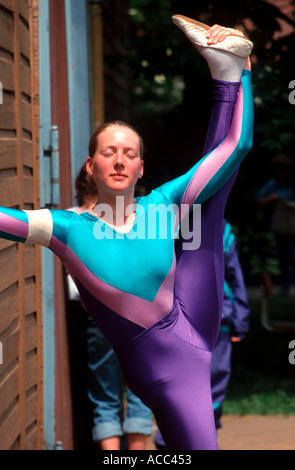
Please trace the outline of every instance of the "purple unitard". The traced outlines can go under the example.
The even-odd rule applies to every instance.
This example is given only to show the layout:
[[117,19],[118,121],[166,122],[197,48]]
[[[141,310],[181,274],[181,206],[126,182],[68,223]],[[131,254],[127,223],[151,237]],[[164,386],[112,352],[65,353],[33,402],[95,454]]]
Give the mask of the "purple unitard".
[[[205,149],[205,156],[186,174],[156,189],[143,198],[137,198],[137,207],[134,225],[128,233],[122,234],[90,213],[79,214],[60,210],[20,211],[0,207],[0,236],[21,242],[42,244],[50,249],[62,260],[77,286],[83,301],[99,328],[112,345],[118,357],[128,386],[153,412],[168,449],[217,449],[217,443],[212,404],[210,382],[211,355],[219,329],[222,304],[224,275],[222,238],[224,208],[239,165],[252,146],[253,115],[250,72],[244,70],[241,84],[213,81],[213,109]],[[189,250],[180,230],[180,238],[165,236],[157,230],[151,235],[150,209],[155,206],[168,208],[171,204],[179,208],[178,223],[170,222],[174,233],[188,220],[195,224],[193,204],[201,204],[201,245]],[[157,221],[154,228],[159,229]]]
[[[237,170],[223,186],[211,197],[202,204],[201,213],[201,246],[196,250],[180,250],[178,255],[175,279],[175,302],[171,312],[147,331],[122,347],[119,352],[121,365],[129,381],[133,383],[133,391],[139,395],[146,405],[152,409],[166,445],[167,449],[218,449],[211,396],[211,356],[219,331],[223,294],[224,264],[223,241],[222,243],[224,210],[228,194],[234,182]],[[224,83],[214,80],[213,85],[213,108],[203,154],[206,154],[218,146],[228,134],[235,103],[238,88],[236,83]],[[136,384],[131,372],[138,369],[142,371]],[[150,395],[151,383],[155,393]],[[181,247],[181,237],[177,244]]]

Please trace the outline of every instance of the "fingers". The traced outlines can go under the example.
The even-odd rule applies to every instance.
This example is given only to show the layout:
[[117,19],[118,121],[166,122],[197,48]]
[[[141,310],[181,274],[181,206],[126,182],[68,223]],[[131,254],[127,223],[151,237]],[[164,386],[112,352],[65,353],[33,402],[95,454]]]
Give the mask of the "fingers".
[[244,69],[251,71],[251,62],[250,57],[248,57],[245,62]]
[[217,44],[218,42],[222,42],[225,38],[232,35],[237,36],[244,37],[244,34],[240,31],[236,29],[230,28],[226,28],[217,24],[213,26],[208,30],[206,35],[208,44]]

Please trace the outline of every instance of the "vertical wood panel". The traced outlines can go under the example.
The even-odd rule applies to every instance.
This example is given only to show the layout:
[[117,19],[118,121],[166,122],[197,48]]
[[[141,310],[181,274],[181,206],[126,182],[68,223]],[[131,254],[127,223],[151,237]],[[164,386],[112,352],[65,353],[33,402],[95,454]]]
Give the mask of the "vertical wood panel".
[[[33,158],[34,208],[40,208],[39,167],[39,37],[38,0],[30,0],[29,4],[30,8],[29,23],[30,21],[30,38],[31,50],[30,54],[31,62],[31,88],[32,92],[31,97],[33,128],[32,129],[32,152]],[[38,353],[37,356],[37,406],[36,417],[37,421],[36,438],[37,449],[44,449],[43,428],[43,357],[42,353],[43,349],[42,324],[42,290],[41,285],[42,281],[41,276],[41,247],[35,247],[35,293],[36,297],[35,304],[36,320],[37,338],[36,345]],[[29,279],[30,284],[33,280]]]
[[[23,286],[24,282],[23,267],[23,246],[18,244],[18,282],[19,316],[19,329],[20,333],[19,344],[19,356],[18,360],[19,364],[19,396],[18,400],[19,404],[19,414],[20,426],[19,443],[20,449],[24,449],[25,441],[25,425],[24,421],[25,401],[25,361],[24,338],[25,321],[23,307]],[[14,66],[15,88],[16,131],[17,143],[17,178],[20,195],[22,195],[22,135],[23,121],[21,97],[20,66],[20,46],[21,42],[20,33],[19,6],[19,2],[14,0]],[[23,210],[23,201],[20,199],[18,206]]]
[[[0,398],[1,402],[0,427],[0,449],[19,448],[21,432],[20,389],[20,376],[19,347],[20,343],[19,286],[19,268],[18,264],[19,258],[18,246],[13,243],[2,242],[0,256],[1,269],[4,265],[6,267],[0,271],[0,297],[1,317],[5,318],[1,320],[0,340],[3,346],[3,363],[0,367]],[[17,172],[19,154],[17,132],[16,87],[15,73],[16,69],[15,42],[16,38],[15,29],[15,17],[14,13],[15,3],[0,0],[0,56],[1,70],[6,71],[3,83],[3,102],[0,106],[0,145],[1,151],[0,164],[0,204],[15,207],[19,206],[19,192]],[[14,303],[15,313],[11,319],[11,309],[6,310],[10,302],[12,294],[15,294]],[[11,383],[18,386],[11,395]],[[9,148],[13,154],[13,160],[9,162]],[[12,286],[17,287],[12,291]]]
[[[0,367],[0,450],[42,449],[42,364],[41,309],[40,248],[0,240],[0,264],[6,268],[0,270],[0,340],[3,345],[3,362]],[[0,205],[22,209],[34,209],[39,207],[38,129],[38,0],[0,0],[0,73],[3,78],[3,103],[0,107]]]
[[[50,0],[50,42],[51,54],[50,58],[51,68],[51,108],[52,124],[57,125],[59,129],[60,184],[60,205],[63,210],[72,206],[70,127],[68,89],[67,56],[66,31],[65,9],[64,0]],[[64,284],[64,271],[60,260],[55,258],[54,263],[55,285],[55,323],[56,327],[55,342],[56,368],[55,372],[56,386],[55,394],[56,410],[56,440],[62,442],[64,451],[73,449],[73,426],[69,355],[66,313],[66,304]]]
[[67,52],[66,37],[64,0],[51,0],[49,4],[50,10],[50,45],[51,53],[50,57],[51,67],[51,102],[52,124],[58,126],[59,130],[60,176],[60,199],[62,208],[72,207],[71,174],[71,156],[70,139],[68,87],[67,60]]

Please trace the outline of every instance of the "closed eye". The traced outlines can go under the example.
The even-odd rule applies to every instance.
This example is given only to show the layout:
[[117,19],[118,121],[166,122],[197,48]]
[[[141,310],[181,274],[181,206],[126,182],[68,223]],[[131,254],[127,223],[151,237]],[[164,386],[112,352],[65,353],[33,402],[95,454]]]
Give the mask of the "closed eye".
[[110,148],[106,148],[108,149],[104,149],[101,151],[101,155],[106,156],[106,157],[114,155],[114,154],[116,151],[117,150]]
[[[110,157],[114,155],[118,150],[116,147],[111,147],[104,149],[100,152],[101,154],[102,155],[106,157]],[[135,158],[139,155],[136,149],[132,148],[126,148],[123,150],[123,154],[128,157],[131,158]]]
[[135,158],[139,155],[135,152],[129,151],[125,153],[126,156],[130,158]]
[[102,152],[101,154],[106,157],[111,156],[115,153],[110,151],[109,151],[107,152]]

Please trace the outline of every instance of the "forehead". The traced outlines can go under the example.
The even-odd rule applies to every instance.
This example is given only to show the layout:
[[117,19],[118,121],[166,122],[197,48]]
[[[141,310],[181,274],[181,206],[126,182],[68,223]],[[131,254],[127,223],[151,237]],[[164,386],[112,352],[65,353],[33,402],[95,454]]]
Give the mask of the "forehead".
[[101,132],[98,137],[98,143],[101,145],[109,145],[122,144],[131,147],[137,147],[139,144],[139,138],[137,134],[130,128],[116,125],[112,125]]

